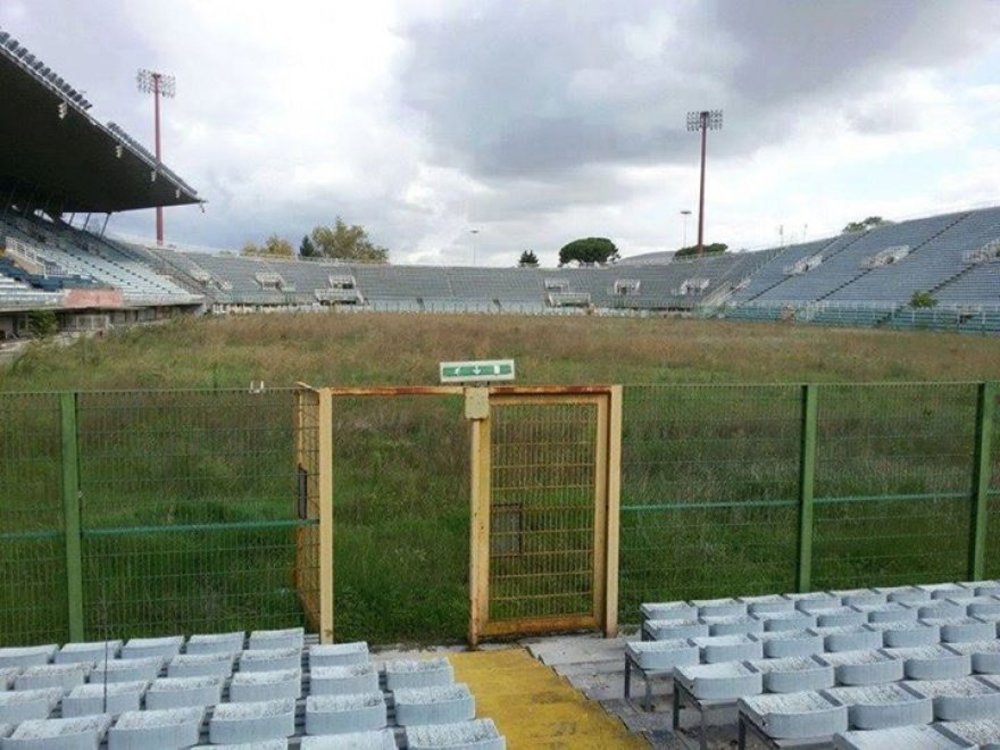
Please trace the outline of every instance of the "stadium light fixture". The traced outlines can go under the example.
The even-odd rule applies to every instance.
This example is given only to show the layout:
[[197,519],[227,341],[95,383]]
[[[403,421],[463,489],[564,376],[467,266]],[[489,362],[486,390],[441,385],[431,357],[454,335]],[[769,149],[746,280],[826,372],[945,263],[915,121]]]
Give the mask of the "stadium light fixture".
[[723,110],[705,110],[687,113],[687,130],[692,132],[701,131],[701,169],[700,180],[697,253],[700,260],[702,255],[704,243],[704,210],[707,131],[712,130],[721,130],[723,123]]
[[477,264],[477,260],[476,255],[477,245],[476,247],[477,236],[481,230],[478,229],[469,229],[470,233],[472,236],[472,264],[474,268]]
[[682,247],[686,247],[686,241],[687,225],[688,219],[693,212],[689,209],[684,209],[680,211],[680,215],[684,218],[682,219],[683,231],[683,238]]
[[[172,98],[176,97],[176,82],[175,77],[146,69],[139,69],[136,78],[138,90],[143,93],[152,93],[154,98],[155,157],[158,166],[162,163],[161,152],[160,121],[160,97]],[[158,245],[162,245],[164,241],[163,212],[162,206],[156,206],[156,237]]]

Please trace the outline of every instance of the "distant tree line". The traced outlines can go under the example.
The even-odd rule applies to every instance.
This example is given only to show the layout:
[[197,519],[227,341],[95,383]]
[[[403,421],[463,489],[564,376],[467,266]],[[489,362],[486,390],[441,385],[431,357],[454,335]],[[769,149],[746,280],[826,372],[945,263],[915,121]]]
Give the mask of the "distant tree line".
[[842,234],[861,232],[882,226],[888,225],[894,223],[879,216],[871,216],[862,220],[849,222],[842,231]]
[[[717,254],[726,252],[728,245],[724,243],[711,243],[703,246],[702,250],[702,254]],[[675,257],[680,258],[682,257],[697,256],[698,252],[698,245],[683,247],[675,251]]]
[[[322,258],[373,264],[387,264],[389,252],[387,248],[374,244],[369,238],[365,229],[359,225],[349,225],[338,215],[333,226],[318,225],[308,234],[303,237],[298,250],[298,256],[304,258]],[[242,248],[242,255],[253,256],[291,258],[296,256],[296,252],[291,243],[275,234],[271,234],[261,245],[248,241]]]

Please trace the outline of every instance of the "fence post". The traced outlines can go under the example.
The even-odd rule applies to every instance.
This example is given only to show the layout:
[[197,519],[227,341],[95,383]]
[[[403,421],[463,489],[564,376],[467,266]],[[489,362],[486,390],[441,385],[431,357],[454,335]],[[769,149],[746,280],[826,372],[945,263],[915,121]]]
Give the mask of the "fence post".
[[320,642],[326,644],[334,642],[334,572],[333,463],[333,434],[332,391],[328,388],[323,388],[318,391],[318,440],[319,462],[318,492],[319,512],[319,545],[320,627]]
[[813,507],[817,425],[817,387],[813,384],[802,385],[801,398],[800,466],[799,477],[799,509],[798,552],[796,585],[799,592],[811,591],[813,527]]
[[73,392],[60,393],[62,480],[63,499],[69,635],[70,641],[83,641],[84,635],[81,535],[81,526],[77,416],[77,394]]
[[989,489],[991,481],[992,438],[997,386],[996,382],[984,382],[979,384],[978,389],[972,483],[970,535],[968,576],[971,581],[980,580],[984,577]]

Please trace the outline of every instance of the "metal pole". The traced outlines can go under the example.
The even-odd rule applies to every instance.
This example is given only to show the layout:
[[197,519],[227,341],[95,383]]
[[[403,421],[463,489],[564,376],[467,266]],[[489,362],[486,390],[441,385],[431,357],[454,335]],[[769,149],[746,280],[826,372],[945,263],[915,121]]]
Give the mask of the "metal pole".
[[978,385],[973,465],[968,573],[970,580],[982,580],[985,575],[986,550],[988,515],[988,498],[992,475],[991,461],[994,414],[998,390],[995,382],[985,382]]
[[813,510],[817,431],[817,386],[812,384],[802,385],[801,397],[800,469],[799,474],[799,516],[797,573],[796,587],[799,592],[807,592],[811,590],[813,534],[814,530]]
[[82,641],[84,637],[84,617],[82,571],[80,493],[79,486],[79,459],[77,421],[77,394],[72,392],[60,393],[62,468],[62,485],[64,520],[64,535],[69,635],[69,641]]
[[697,255],[700,260],[703,250],[704,209],[705,189],[706,151],[709,112],[700,112],[701,148],[701,164],[698,229],[698,244]]
[[477,264],[477,236],[480,230],[476,229],[471,229],[470,233],[472,236],[472,265],[474,268]]
[[[160,74],[156,73],[153,77],[154,111],[155,127],[155,155],[157,162],[157,168],[162,163],[161,152],[160,121]],[[162,245],[164,241],[163,208],[158,205],[155,210],[156,212],[156,239],[158,245]]]

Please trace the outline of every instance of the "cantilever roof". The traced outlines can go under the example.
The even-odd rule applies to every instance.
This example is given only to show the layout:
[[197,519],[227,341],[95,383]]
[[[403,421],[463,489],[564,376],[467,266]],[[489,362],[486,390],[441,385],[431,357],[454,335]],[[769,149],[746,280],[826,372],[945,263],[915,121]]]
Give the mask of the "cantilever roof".
[[103,125],[88,113],[90,103],[6,33],[0,30],[0,86],[4,112],[0,119],[0,194],[29,196],[35,203],[49,203],[53,209],[69,212],[114,212],[152,207],[200,203],[196,191],[153,157],[148,151],[113,124]]

